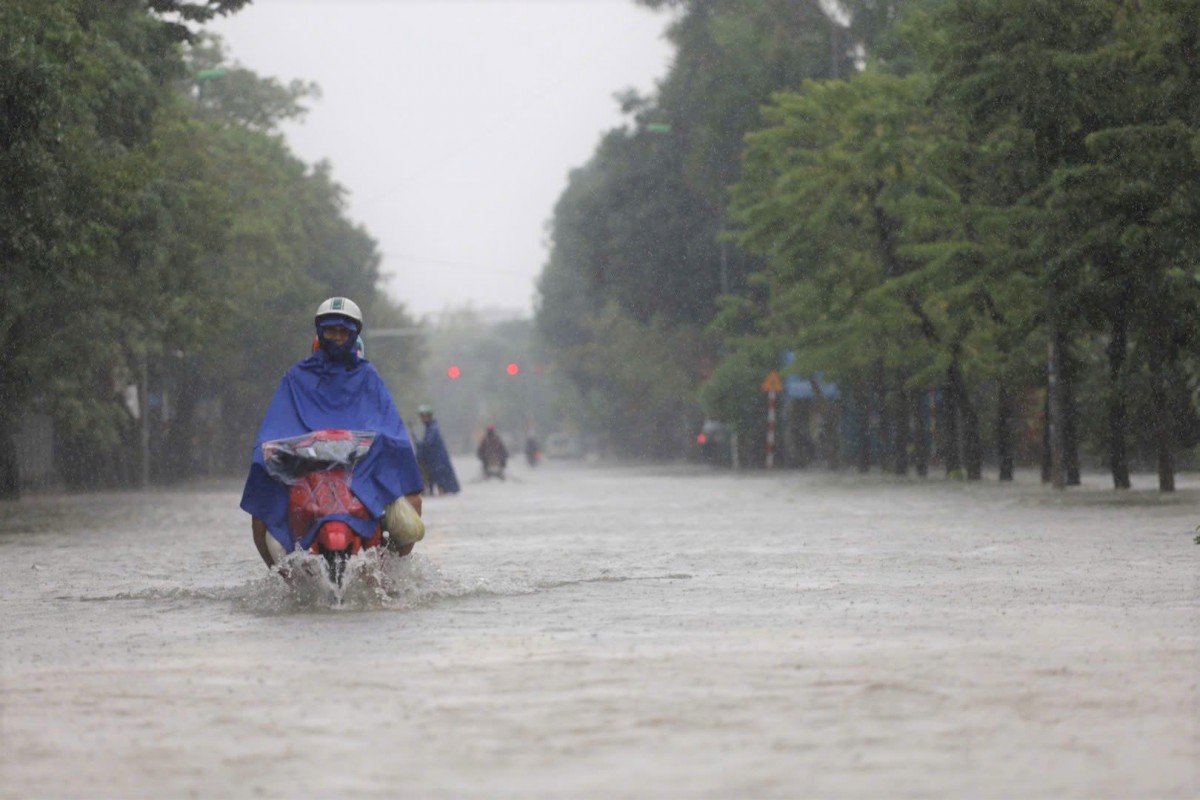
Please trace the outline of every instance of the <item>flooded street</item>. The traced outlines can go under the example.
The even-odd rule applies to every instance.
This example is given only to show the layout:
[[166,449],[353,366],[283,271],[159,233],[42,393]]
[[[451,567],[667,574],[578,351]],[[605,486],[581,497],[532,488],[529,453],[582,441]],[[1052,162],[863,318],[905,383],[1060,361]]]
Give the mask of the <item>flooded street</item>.
[[1099,475],[1081,489],[1055,494],[1027,474],[1013,487],[806,473],[738,474],[694,468],[591,467],[551,462],[533,471],[518,464],[507,483],[473,481],[466,459],[463,494],[426,500],[427,537],[408,562],[362,563],[343,606],[333,608],[314,584],[288,585],[265,571],[251,543],[237,483],[166,492],[38,496],[0,506],[3,618],[0,622],[0,798],[375,797],[649,797],[964,797],[1191,798],[1200,793],[1200,548],[1191,542],[1200,516],[1200,476],[1181,475],[1176,495],[1161,497],[1144,475],[1131,493],[1115,494]]

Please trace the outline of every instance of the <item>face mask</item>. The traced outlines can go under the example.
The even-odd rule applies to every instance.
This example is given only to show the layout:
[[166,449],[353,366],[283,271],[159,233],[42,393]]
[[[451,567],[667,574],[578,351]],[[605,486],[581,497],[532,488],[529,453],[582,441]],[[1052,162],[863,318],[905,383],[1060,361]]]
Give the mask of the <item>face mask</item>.
[[358,358],[357,349],[357,341],[358,335],[355,331],[340,345],[333,340],[323,336],[322,327],[342,324],[354,331],[353,327],[340,321],[331,321],[317,327],[318,340],[321,348],[325,353],[330,361],[352,364],[357,362]]

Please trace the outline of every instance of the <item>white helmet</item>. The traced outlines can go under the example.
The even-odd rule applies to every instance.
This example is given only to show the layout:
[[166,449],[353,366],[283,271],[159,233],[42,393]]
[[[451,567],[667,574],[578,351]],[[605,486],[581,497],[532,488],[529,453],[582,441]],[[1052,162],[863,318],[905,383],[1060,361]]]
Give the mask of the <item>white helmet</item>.
[[332,316],[344,317],[356,322],[360,333],[364,325],[362,314],[357,304],[347,298],[341,297],[330,297],[320,304],[315,316],[315,322],[319,324],[322,318]]

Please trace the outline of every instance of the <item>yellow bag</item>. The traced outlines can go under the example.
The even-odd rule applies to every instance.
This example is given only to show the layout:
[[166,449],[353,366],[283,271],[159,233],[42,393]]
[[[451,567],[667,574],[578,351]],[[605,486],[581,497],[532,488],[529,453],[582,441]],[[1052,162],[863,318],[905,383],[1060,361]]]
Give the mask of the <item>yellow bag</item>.
[[392,541],[401,545],[412,544],[423,539],[425,532],[424,522],[413,507],[405,497],[400,497],[385,508],[382,523],[383,529],[389,532]]

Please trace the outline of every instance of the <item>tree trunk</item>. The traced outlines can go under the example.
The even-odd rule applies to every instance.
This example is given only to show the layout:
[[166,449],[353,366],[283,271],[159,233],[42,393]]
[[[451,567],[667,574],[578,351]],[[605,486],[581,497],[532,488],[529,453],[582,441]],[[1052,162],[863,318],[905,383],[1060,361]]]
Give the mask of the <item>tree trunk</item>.
[[1067,485],[1066,454],[1066,419],[1065,382],[1062,366],[1063,356],[1063,342],[1054,319],[1055,312],[1051,303],[1049,327],[1047,370],[1047,402],[1046,425],[1050,467],[1050,481],[1055,488],[1061,489]]
[[963,456],[966,468],[966,476],[968,480],[980,480],[982,476],[982,451],[978,415],[970,401],[960,367],[957,360],[952,361],[948,371],[948,377],[952,392],[955,394],[955,404],[961,416]]
[[20,478],[15,445],[13,441],[13,426],[6,421],[3,431],[0,435],[0,500],[17,500],[20,496]]
[[1173,422],[1168,399],[1166,371],[1161,357],[1154,357],[1150,366],[1151,374],[1151,395],[1154,435],[1157,454],[1157,469],[1160,492],[1171,492],[1175,491],[1173,444],[1174,437],[1172,436]]
[[195,412],[199,391],[194,371],[183,370],[178,381],[171,423],[167,429],[162,456],[163,470],[170,481],[176,482],[195,477],[192,448],[189,443],[194,439]]
[[943,389],[943,404],[942,413],[939,417],[941,435],[940,444],[947,477],[960,477],[962,470],[960,450],[957,399],[949,381]]
[[1109,364],[1108,435],[1108,454],[1114,489],[1127,489],[1131,487],[1127,455],[1127,435],[1128,417],[1123,377],[1127,351],[1127,323],[1123,306],[1114,317],[1112,337],[1107,349]]
[[877,438],[880,449],[880,473],[890,473],[895,466],[895,441],[893,440],[895,428],[892,418],[892,405],[888,401],[888,390],[881,379],[880,384],[880,390],[876,396],[876,404],[878,420],[880,420],[880,430]]
[[856,464],[858,473],[868,473],[870,466],[870,398],[869,393],[865,387],[860,387],[856,394],[856,411],[858,418]]
[[822,399],[819,433],[820,439],[820,447],[828,469],[838,471],[841,467],[841,452],[842,446],[840,401],[834,401],[827,399]]
[[964,413],[963,426],[964,458],[968,480],[977,481],[982,479],[982,463],[983,457],[978,414],[967,395],[963,386],[963,397],[960,407]]
[[915,435],[914,450],[915,469],[918,476],[927,478],[928,472],[930,449],[929,418],[929,399],[928,392],[924,390],[919,390],[911,395],[912,411],[916,429]]
[[998,392],[998,406],[996,435],[997,439],[997,452],[1000,481],[1013,481],[1014,461],[1013,424],[1014,408],[1013,397],[1006,378],[1002,375]]
[[1064,429],[1063,436],[1063,454],[1066,486],[1078,486],[1081,482],[1079,447],[1079,415],[1074,396],[1074,371],[1069,364],[1063,372],[1062,388]]
[[1052,436],[1051,394],[1048,389],[1044,395],[1042,422],[1041,482],[1045,484],[1054,482],[1054,458]]
[[875,395],[877,415],[879,422],[876,439],[878,447],[878,463],[881,471],[886,472],[892,470],[894,462],[892,409],[888,399],[889,394],[886,381],[884,377],[882,367],[877,370],[876,391]]
[[911,403],[908,390],[901,388],[896,391],[894,406],[894,427],[895,435],[893,451],[894,455],[894,473],[902,476],[907,475],[909,465],[908,453],[910,436],[910,407]]

